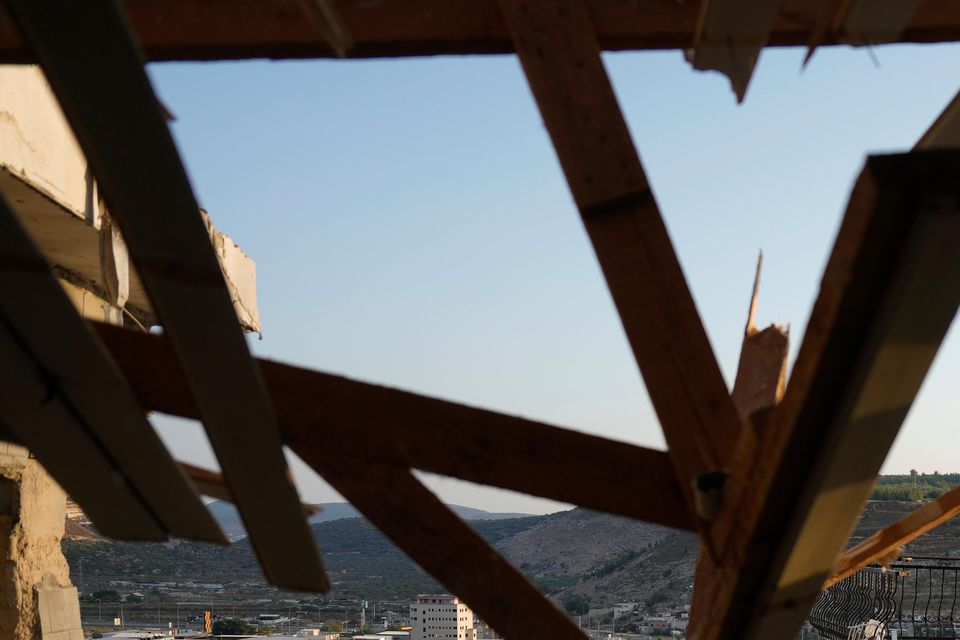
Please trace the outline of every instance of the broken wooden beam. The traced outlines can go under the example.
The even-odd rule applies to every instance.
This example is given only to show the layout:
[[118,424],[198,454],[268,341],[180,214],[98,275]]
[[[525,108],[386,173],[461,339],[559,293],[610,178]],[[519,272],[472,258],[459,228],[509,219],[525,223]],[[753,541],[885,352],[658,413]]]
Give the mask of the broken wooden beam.
[[[499,413],[274,362],[257,359],[285,438],[290,446],[314,446],[321,441],[332,454],[355,456],[360,452],[372,462],[422,470],[535,495],[690,531],[694,526],[665,453]],[[198,412],[166,338],[96,323],[95,328],[146,408],[196,420]]]
[[[789,333],[787,329],[773,324],[759,331],[756,326],[756,321],[763,256],[761,251],[758,259],[736,375],[731,397],[745,426],[737,444],[736,460],[748,460],[762,454],[757,445],[769,425],[769,417],[783,398],[789,348]],[[715,562],[702,546],[696,569],[688,632],[696,633],[700,625],[709,623],[706,617],[719,577]],[[716,514],[724,507],[724,483],[714,489],[712,500]]]
[[960,303],[960,206],[956,188],[960,181],[960,151],[932,151],[907,154],[870,157],[853,191],[782,403],[778,407],[753,464],[736,466],[727,487],[732,508],[724,510],[714,527],[717,539],[726,541],[711,606],[693,638],[707,640],[787,637],[796,632],[813,603],[868,496],[881,465],[907,413]]
[[773,324],[761,330],[756,327],[756,311],[759,295],[759,286],[763,257],[762,252],[758,258],[753,290],[731,397],[745,425],[756,412],[774,408],[782,398],[785,388],[788,353],[789,349],[789,329]]
[[85,154],[114,221],[118,224],[129,252],[199,406],[205,428],[267,579],[277,586],[294,590],[327,591],[329,582],[288,470],[279,433],[267,394],[243,336],[221,268],[161,108],[144,69],[144,61],[119,5],[109,0],[92,0],[78,4],[53,5],[22,0],[8,0],[5,4],[36,55]]
[[691,48],[687,50],[687,59],[695,69],[719,71],[728,77],[738,102],[742,102],[762,49],[766,44],[783,0],[701,0],[700,13]]

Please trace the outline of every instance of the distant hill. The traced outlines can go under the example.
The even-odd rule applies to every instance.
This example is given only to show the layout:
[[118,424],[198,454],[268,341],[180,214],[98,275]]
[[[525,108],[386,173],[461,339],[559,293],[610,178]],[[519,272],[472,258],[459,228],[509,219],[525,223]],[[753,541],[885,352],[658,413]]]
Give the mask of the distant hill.
[[[621,599],[623,595],[637,592],[637,583],[642,581],[641,594],[666,589],[681,593],[688,585],[659,566],[674,556],[683,557],[690,573],[697,552],[695,537],[657,526],[580,509],[542,516],[471,520],[470,525],[549,594],[559,594],[570,588],[591,597]],[[194,581],[233,583],[262,582],[262,575],[246,538],[225,547],[177,540],[166,544],[126,543],[107,540],[65,539],[62,547],[72,568],[83,562],[86,582],[91,585],[120,579],[135,582]],[[421,592],[432,591],[440,587],[379,531],[364,518],[341,518],[311,525],[332,579],[334,597],[364,597],[370,599],[407,599]]]
[[[586,600],[596,608],[622,601],[684,603],[689,600],[699,543],[693,534],[578,508],[550,515],[503,518],[503,514],[478,513],[485,518],[470,520],[470,525],[543,590],[559,601]],[[264,580],[246,538],[226,547],[181,541],[164,544],[126,543],[80,537],[63,541],[64,552],[74,570],[82,560],[87,585],[114,580],[128,580],[137,582],[188,581],[259,584]],[[312,527],[331,576],[334,597],[401,601],[439,586],[365,519],[344,517],[351,512],[347,504],[329,503]],[[851,540],[851,545],[908,513],[918,505],[915,501],[870,500]],[[911,555],[960,556],[960,517],[918,539],[906,548]],[[223,502],[212,507],[219,518],[231,512]],[[886,484],[896,485],[913,480],[908,476]]]
[[[247,535],[236,507],[231,503],[223,501],[215,501],[206,505],[231,541],[236,541]],[[361,517],[360,513],[349,503],[321,503],[313,505],[320,509],[320,513],[310,517],[308,521],[312,524],[336,520]],[[512,513],[494,513],[465,506],[450,504],[449,507],[462,518],[466,520],[497,520],[524,517],[530,514]]]

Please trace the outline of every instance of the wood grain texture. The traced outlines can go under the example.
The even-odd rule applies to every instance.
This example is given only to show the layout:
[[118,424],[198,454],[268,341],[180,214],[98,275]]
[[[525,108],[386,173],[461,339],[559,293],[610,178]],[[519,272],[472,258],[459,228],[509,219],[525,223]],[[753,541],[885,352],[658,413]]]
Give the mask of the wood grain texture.
[[699,474],[727,467],[740,430],[740,421],[721,374],[602,61],[589,13],[582,2],[558,0],[501,0],[504,16],[512,31],[518,55],[602,269],[665,436],[681,487],[687,487]]
[[955,185],[960,184],[960,151],[935,151],[870,158],[852,193],[784,398],[758,448],[763,454],[735,468],[729,483],[733,508],[723,512],[714,533],[727,542],[710,610],[690,637],[698,640],[786,637],[795,632],[814,601],[865,502],[880,467],[960,303],[960,206]]

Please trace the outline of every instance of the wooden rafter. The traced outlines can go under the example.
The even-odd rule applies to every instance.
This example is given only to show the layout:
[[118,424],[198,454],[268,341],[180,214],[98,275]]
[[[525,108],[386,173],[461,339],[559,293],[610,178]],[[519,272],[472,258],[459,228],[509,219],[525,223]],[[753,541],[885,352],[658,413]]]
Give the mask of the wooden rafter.
[[0,418],[86,511],[99,530],[118,539],[165,540],[168,532],[181,537],[223,543],[227,540],[149,424],[132,391],[96,337],[77,312],[4,198],[0,196],[0,375],[3,396]]
[[[196,487],[199,492],[206,496],[229,502],[234,502],[234,498],[226,481],[220,473],[184,462],[177,462],[180,468]],[[308,517],[320,513],[320,507],[303,502],[302,506],[304,515]]]
[[162,111],[145,72],[143,60],[119,6],[110,0],[62,4],[35,3],[29,0],[8,0],[6,4],[27,41],[31,44],[89,162],[114,220],[118,223],[133,260],[201,410],[203,422],[267,578],[276,585],[290,589],[325,591],[330,585],[287,468],[275,419],[258,371],[251,358],[218,261]]
[[[208,60],[219,59],[336,57],[336,46],[303,13],[298,0],[127,0],[124,4],[149,60]],[[490,54],[514,52],[512,41],[496,0],[386,0],[378,2],[339,0],[336,4],[352,45],[345,53],[350,57],[427,56],[441,54]],[[591,0],[589,8],[601,46],[606,50],[688,49],[693,43],[701,2],[665,2],[661,0]],[[960,39],[960,8],[954,0],[924,0],[898,41],[909,42],[946,42]],[[768,46],[805,46],[814,38],[820,21],[819,3],[806,0],[784,0],[767,41]],[[10,20],[0,13],[0,62],[32,62],[36,61]],[[837,33],[830,31],[818,43],[822,46],[844,43]]]
[[[769,418],[783,397],[789,348],[789,332],[779,325],[771,325],[759,331],[756,326],[756,314],[759,301],[759,289],[763,255],[758,260],[754,282],[733,390],[730,396],[745,425],[738,442],[737,460],[752,459],[758,454],[758,443],[769,426]],[[701,545],[699,560],[696,568],[690,615],[694,625],[703,623],[711,601],[718,577],[714,562]],[[724,508],[722,486],[716,491],[714,508],[718,510]]]
[[931,530],[960,514],[960,487],[956,487],[918,508],[894,523],[879,530],[858,544],[842,553],[833,566],[830,576],[822,588],[829,587],[859,570],[871,564],[897,555],[900,548]]
[[[920,507],[891,525],[880,530],[840,555],[833,566],[832,573],[823,588],[829,587],[862,568],[895,554],[899,548],[950,519],[960,512],[960,488],[955,488],[938,498]],[[959,92],[914,146],[915,150],[960,147],[960,94]]]
[[330,456],[324,447],[293,446],[294,451],[425,570],[462,599],[488,624],[505,638],[548,638],[560,640],[583,640],[584,634],[567,615],[541,594],[532,583],[510,564],[475,531],[448,508],[408,470],[359,459]]
[[588,12],[580,0],[501,0],[504,15],[513,32],[518,54],[601,266],[664,433],[680,484],[685,489],[701,474],[726,468],[740,429],[740,422],[710,345],[606,72]]
[[727,541],[709,611],[699,619],[690,637],[698,640],[788,637],[797,630],[827,576],[873,485],[874,479],[954,316],[960,299],[960,208],[955,189],[960,182],[960,150],[871,157],[855,187],[831,256],[786,393],[761,444],[762,455],[736,468],[728,485],[734,507],[723,512],[716,524],[717,539]]
[[[286,442],[292,447],[313,446],[322,441],[331,454],[358,457],[403,469],[410,467],[580,505],[589,508],[688,530],[694,527],[665,453],[484,410],[265,360],[258,360]],[[200,416],[165,338],[96,323],[95,328],[145,407],[194,420]],[[610,487],[630,487],[630,491],[613,491]]]
[[960,91],[953,99],[915,145],[915,149],[920,150],[947,148],[960,148]]

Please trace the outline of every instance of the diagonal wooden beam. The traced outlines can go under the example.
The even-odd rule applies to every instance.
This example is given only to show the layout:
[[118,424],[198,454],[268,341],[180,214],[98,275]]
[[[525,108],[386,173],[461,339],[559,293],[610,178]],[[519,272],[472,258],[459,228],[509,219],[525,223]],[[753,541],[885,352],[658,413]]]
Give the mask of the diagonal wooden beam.
[[226,543],[226,539],[150,425],[129,386],[95,336],[81,318],[4,198],[0,196],[0,385],[0,416],[5,424],[85,510],[100,530],[114,538],[138,540],[166,540],[167,533],[199,540]]
[[[337,44],[325,37],[291,0],[126,0],[124,4],[147,56],[151,61],[263,58],[336,57]],[[353,45],[346,50],[347,57],[429,56],[443,54],[512,54],[513,43],[495,0],[414,0],[366,2],[340,0],[336,4]],[[665,2],[661,0],[591,0],[589,8],[602,47],[606,50],[688,50],[693,42],[702,2]],[[826,45],[845,44],[844,34],[832,29],[818,36],[821,2],[795,0],[785,2],[770,31],[767,46],[804,46],[812,41]],[[960,40],[960,11],[955,0],[923,0],[898,42],[939,42]],[[11,23],[0,9],[0,62],[35,62],[35,58]]]
[[913,149],[917,150],[960,148],[960,91],[957,94],[918,141]]
[[294,451],[417,563],[459,597],[500,634],[507,638],[548,638],[562,640],[583,640],[584,634],[569,617],[537,590],[535,586],[408,471],[359,459],[330,456],[325,448],[294,446]]
[[89,161],[114,220],[118,223],[131,255],[200,408],[205,427],[268,580],[283,588],[324,592],[330,585],[289,475],[278,430],[268,398],[245,341],[221,269],[160,106],[144,70],[144,61],[118,5],[110,0],[61,4],[37,3],[26,0],[7,0],[6,5],[40,60],[45,73]]
[[741,423],[728,392],[601,59],[589,13],[580,0],[500,0],[504,16],[513,34],[517,52],[599,261],[660,422],[682,487],[686,487],[703,472],[722,470],[728,465]]
[[822,588],[827,588],[871,564],[897,554],[900,548],[931,530],[960,514],[960,487],[956,487],[937,498],[916,509],[896,522],[879,530],[858,544],[842,553],[833,565],[830,576]]
[[[756,313],[759,300],[759,288],[763,257],[761,252],[758,260],[754,282],[733,390],[731,397],[745,425],[738,442],[738,449],[735,460],[753,459],[758,453],[758,444],[769,427],[770,417],[783,397],[789,349],[789,331],[777,325],[771,325],[759,331],[756,326]],[[690,614],[692,620],[697,623],[710,606],[718,576],[713,560],[702,546],[696,569]],[[719,487],[715,500],[717,509],[723,508],[723,487]]]
[[960,297],[960,203],[956,192],[960,179],[960,151],[937,151],[869,158],[851,196],[786,393],[763,440],[755,464],[738,466],[727,485],[734,507],[724,511],[714,527],[717,539],[727,541],[718,571],[719,581],[708,613],[697,620],[690,637],[698,640],[788,637],[801,625],[859,514],[881,466],[955,314]]
[[[551,426],[520,418],[265,360],[258,360],[286,441],[291,446],[315,446],[321,442],[333,455],[362,456],[372,462],[418,469],[536,495],[690,531],[694,526],[665,453]],[[113,355],[143,405],[165,413],[194,419],[200,416],[165,338],[96,323],[98,335]]]
[[[868,565],[896,553],[898,549],[960,513],[960,486],[910,513],[893,524],[878,531],[860,543],[842,553],[835,562],[830,577],[822,587],[827,588]],[[960,94],[959,92],[914,146],[915,150],[960,147]]]

